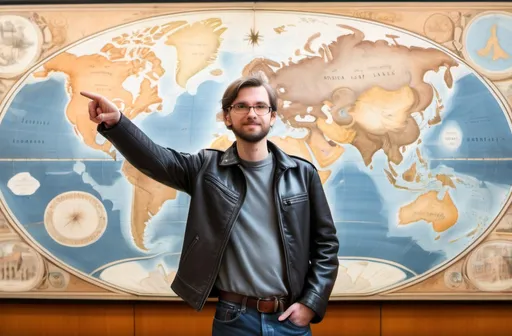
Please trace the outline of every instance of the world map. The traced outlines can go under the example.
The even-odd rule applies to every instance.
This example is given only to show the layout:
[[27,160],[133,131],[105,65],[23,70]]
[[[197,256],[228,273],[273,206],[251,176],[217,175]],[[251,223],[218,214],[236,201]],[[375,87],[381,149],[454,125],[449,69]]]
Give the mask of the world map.
[[227,85],[239,76],[262,72],[279,94],[278,119],[268,138],[288,153],[307,159],[317,167],[332,211],[340,244],[340,272],[332,295],[380,293],[425,277],[466,252],[487,233],[510,202],[512,144],[509,113],[500,94],[473,69],[448,50],[412,33],[374,22],[340,16],[271,11],[254,14],[248,11],[221,11],[161,16],[120,26],[86,38],[45,59],[28,73],[0,109],[0,181],[1,203],[17,228],[52,260],[90,281],[138,295],[174,295],[169,287],[178,266],[190,196],[156,182],[134,168],[109,142],[99,135],[87,112],[87,101],[79,91],[94,91],[114,101],[125,114],[158,144],[191,154],[203,148],[227,149],[235,138],[224,126],[219,101]]

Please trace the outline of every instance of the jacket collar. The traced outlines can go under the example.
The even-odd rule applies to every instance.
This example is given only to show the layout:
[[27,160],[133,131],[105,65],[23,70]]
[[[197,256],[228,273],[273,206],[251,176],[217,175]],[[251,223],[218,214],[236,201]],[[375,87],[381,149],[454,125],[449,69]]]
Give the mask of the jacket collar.
[[[269,149],[273,154],[276,159],[278,165],[284,169],[289,168],[293,168],[297,166],[297,164],[283,151],[277,146],[271,142],[267,140],[267,145]],[[233,165],[241,163],[236,148],[236,140],[221,156],[220,166],[228,166]]]

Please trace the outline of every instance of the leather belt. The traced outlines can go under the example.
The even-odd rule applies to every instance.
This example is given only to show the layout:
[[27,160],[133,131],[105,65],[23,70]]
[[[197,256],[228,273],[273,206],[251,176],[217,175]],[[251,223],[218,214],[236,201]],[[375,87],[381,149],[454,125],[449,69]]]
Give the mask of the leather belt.
[[219,299],[239,304],[243,304],[244,299],[246,299],[245,306],[249,308],[253,308],[262,313],[271,313],[284,312],[287,308],[287,297],[277,297],[277,296],[266,298],[258,298],[254,297],[246,296],[240,294],[222,291],[219,291]]

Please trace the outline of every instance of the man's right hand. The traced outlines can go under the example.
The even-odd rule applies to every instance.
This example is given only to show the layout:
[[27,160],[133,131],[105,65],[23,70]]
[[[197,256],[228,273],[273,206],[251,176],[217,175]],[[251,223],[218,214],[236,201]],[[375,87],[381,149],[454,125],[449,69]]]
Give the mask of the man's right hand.
[[103,123],[108,127],[112,127],[118,123],[121,117],[121,113],[115,104],[104,97],[95,93],[83,91],[79,93],[85,97],[91,99],[88,105],[90,120],[98,124]]

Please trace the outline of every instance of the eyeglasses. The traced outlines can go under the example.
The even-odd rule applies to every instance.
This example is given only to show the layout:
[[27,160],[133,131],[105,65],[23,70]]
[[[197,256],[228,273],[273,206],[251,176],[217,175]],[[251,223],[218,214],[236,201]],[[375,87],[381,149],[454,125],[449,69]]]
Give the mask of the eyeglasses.
[[254,106],[249,106],[245,104],[239,103],[241,104],[230,105],[230,110],[238,114],[247,114],[249,113],[251,108],[253,108],[255,113],[258,115],[265,115],[271,112],[272,110],[273,109],[269,106],[265,104],[258,104]]

